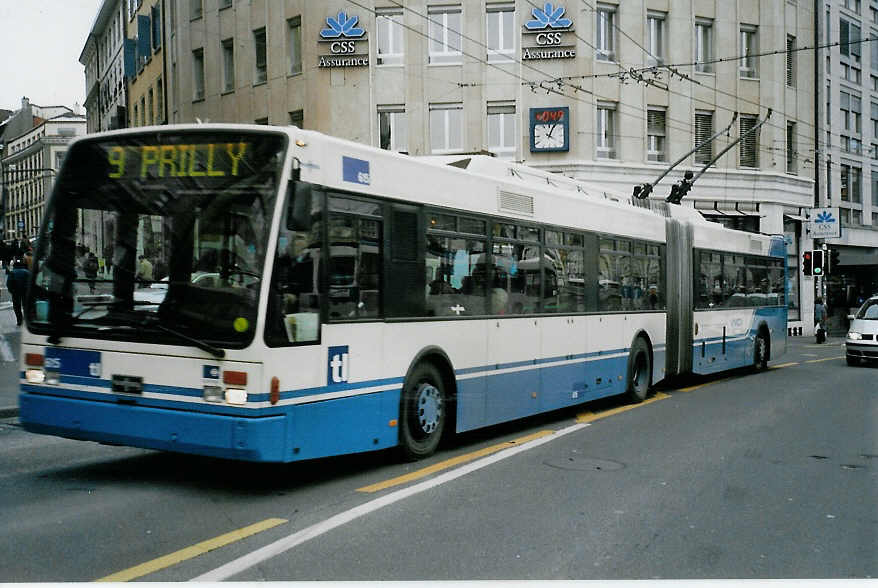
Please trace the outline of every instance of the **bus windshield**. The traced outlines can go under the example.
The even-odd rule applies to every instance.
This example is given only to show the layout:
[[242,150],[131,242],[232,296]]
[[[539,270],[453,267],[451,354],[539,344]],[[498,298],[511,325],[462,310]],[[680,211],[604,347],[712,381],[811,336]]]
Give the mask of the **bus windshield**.
[[245,347],[253,338],[267,243],[286,146],[284,135],[238,131],[165,131],[79,141],[71,148],[48,208],[32,269],[32,281],[27,311],[30,329],[57,339],[68,336],[93,337],[197,346],[207,350]]

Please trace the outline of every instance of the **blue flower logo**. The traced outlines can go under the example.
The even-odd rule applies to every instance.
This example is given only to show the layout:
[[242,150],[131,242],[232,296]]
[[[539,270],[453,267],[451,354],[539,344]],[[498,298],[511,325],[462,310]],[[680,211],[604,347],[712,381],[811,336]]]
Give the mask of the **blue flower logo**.
[[538,30],[548,28],[554,28],[561,29],[571,27],[572,21],[567,18],[562,18],[566,9],[560,5],[554,9],[552,3],[546,3],[542,9],[536,8],[531,9],[534,20],[528,21],[524,26],[529,30]]
[[327,17],[326,21],[329,27],[320,31],[320,36],[325,39],[332,39],[341,37],[358,38],[363,36],[366,32],[361,28],[356,27],[359,17],[357,16],[348,16],[344,11],[340,11],[336,17]]
[[837,221],[833,218],[832,214],[826,211],[821,211],[815,218],[814,222],[819,223],[834,223]]

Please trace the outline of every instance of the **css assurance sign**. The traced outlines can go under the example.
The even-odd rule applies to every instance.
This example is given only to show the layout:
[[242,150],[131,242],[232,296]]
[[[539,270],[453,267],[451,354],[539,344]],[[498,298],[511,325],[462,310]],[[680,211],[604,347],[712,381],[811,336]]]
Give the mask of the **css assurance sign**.
[[810,222],[810,236],[813,238],[840,238],[839,208],[834,208],[815,208],[811,209]]

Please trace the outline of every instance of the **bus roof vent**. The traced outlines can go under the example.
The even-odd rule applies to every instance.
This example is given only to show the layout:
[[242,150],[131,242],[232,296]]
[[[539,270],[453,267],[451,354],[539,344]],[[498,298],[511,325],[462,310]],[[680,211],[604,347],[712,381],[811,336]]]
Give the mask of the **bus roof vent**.
[[512,212],[520,214],[530,215],[534,215],[534,201],[533,196],[523,195],[500,190],[498,197],[498,207],[499,211]]

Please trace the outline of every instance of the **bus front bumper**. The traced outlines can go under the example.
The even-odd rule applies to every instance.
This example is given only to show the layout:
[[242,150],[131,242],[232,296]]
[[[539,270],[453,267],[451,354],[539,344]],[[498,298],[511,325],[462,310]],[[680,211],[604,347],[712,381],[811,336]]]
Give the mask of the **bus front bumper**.
[[244,417],[172,410],[108,402],[97,402],[23,392],[19,397],[20,419],[24,429],[31,432],[104,443],[249,461],[282,462],[285,454],[286,420],[285,416]]

